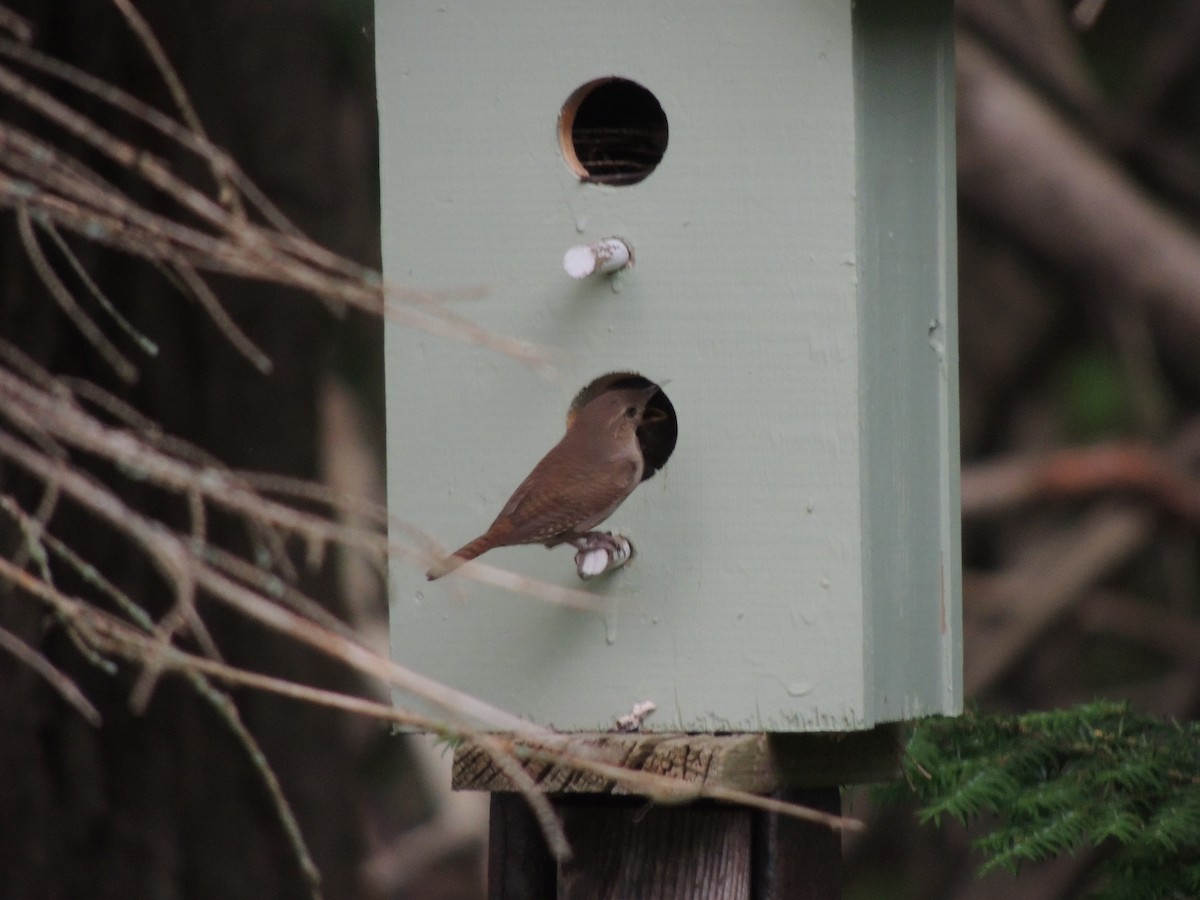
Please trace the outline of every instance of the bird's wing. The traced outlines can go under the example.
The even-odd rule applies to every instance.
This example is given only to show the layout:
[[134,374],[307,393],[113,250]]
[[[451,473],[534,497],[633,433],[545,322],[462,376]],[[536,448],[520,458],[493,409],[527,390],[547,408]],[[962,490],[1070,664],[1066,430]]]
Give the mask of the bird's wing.
[[639,475],[637,461],[631,460],[626,464],[608,467],[604,473],[583,469],[564,469],[548,472],[536,468],[514,493],[496,521],[507,519],[513,524],[508,539],[511,543],[542,543],[563,535],[591,530],[610,515],[636,486]]

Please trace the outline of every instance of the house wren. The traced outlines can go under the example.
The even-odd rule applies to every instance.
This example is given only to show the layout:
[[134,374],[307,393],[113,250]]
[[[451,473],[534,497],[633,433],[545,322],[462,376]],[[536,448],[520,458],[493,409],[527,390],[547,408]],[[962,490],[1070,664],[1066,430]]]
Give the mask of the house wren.
[[638,427],[667,417],[663,411],[646,405],[659,389],[656,384],[645,387],[607,390],[590,400],[570,419],[566,435],[542,458],[513,494],[486,532],[434,566],[427,573],[428,580],[438,579],[466,562],[496,547],[538,543],[550,547],[569,542],[582,549],[612,537],[590,531],[612,514],[642,480],[644,461],[637,435]]

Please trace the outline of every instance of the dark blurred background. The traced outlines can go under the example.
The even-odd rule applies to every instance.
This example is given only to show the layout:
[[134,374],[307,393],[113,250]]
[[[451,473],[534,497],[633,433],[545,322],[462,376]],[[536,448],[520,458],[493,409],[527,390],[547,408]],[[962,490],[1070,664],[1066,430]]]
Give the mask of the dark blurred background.
[[[966,0],[957,4],[959,79],[959,281],[967,693],[983,710],[1045,709],[1105,695],[1167,717],[1195,718],[1200,690],[1197,541],[1200,493],[1194,478],[1200,450],[1200,5],[1193,0]],[[29,637],[76,677],[106,717],[95,732],[9,656],[0,661],[0,897],[296,897],[305,891],[274,814],[241,749],[189,690],[165,680],[143,718],[128,713],[129,683],[71,661],[71,648],[28,607],[0,603],[0,626]],[[233,279],[213,281],[232,315],[277,363],[272,378],[255,374],[202,312],[143,263],[98,248],[84,262],[163,352],[125,396],[142,412],[235,467],[287,473],[379,495],[382,478],[382,378],[378,322],[360,316],[334,317],[309,298]],[[308,234],[365,265],[379,266],[372,16],[369,0],[143,0],[139,5],[178,70],[210,134]],[[323,873],[325,897],[469,898],[482,896],[482,807],[448,800],[436,755],[387,736],[386,729],[263,695],[233,693],[283,784]],[[866,790],[847,791],[847,812],[870,817],[872,829],[846,843],[848,898],[1065,898],[1077,896],[1089,854],[979,881],[964,829],[918,827],[912,809],[875,809]],[[155,107],[173,108],[145,53],[115,10],[106,3],[24,0],[9,6],[35,25],[35,46],[135,93]],[[6,218],[0,252],[0,331],[50,370],[120,388],[37,282]],[[371,690],[309,654],[214,609],[212,627],[231,661],[370,696]],[[307,588],[367,633],[377,635],[384,611],[375,584],[328,566],[310,575]],[[132,591],[148,574],[114,542],[106,570]],[[79,521],[75,535],[106,561],[105,539]],[[216,523],[231,545],[243,540],[233,523]]]

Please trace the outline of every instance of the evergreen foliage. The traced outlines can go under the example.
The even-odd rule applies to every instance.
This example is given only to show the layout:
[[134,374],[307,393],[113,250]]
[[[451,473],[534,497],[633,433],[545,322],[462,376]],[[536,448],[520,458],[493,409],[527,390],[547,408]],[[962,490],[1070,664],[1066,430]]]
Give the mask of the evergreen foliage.
[[1093,896],[1107,898],[1200,898],[1200,723],[1173,723],[1134,713],[1127,704],[1100,701],[1072,709],[1007,716],[969,712],[959,718],[932,718],[917,724],[909,739],[900,791],[910,787],[922,804],[921,819],[938,824],[945,814],[966,823],[986,815],[995,826],[975,843],[986,857],[980,874],[1000,869],[1016,872],[1022,864],[1093,846],[1104,849],[1092,884]]

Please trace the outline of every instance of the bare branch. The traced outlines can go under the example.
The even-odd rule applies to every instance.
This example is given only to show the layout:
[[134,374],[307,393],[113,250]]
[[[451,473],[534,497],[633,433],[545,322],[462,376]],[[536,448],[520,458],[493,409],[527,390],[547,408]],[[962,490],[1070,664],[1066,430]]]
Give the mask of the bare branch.
[[136,381],[137,369],[109,340],[103,332],[79,306],[69,290],[56,273],[41,249],[34,230],[28,207],[21,203],[17,208],[18,229],[23,245],[41,280],[59,305],[84,336],[114,370],[121,379],[128,383]]
[[1064,270],[1101,289],[1104,296],[1137,304],[1168,326],[1158,333],[1192,349],[1200,338],[1200,239],[1136,188],[1114,162],[1077,134],[974,40],[965,36],[958,44],[960,91],[959,118],[959,186],[965,200]]
[[72,706],[94,727],[100,727],[102,720],[99,712],[73,681],[42,654],[5,629],[0,628],[0,649],[4,649],[42,677]]
[[[129,0],[113,0],[114,4],[124,17],[151,58],[187,126],[203,144],[208,144],[206,132],[174,67],[148,24]],[[237,216],[244,218],[245,214],[238,195],[229,179],[228,174],[214,157],[209,157],[213,177],[219,188],[221,201]]]

